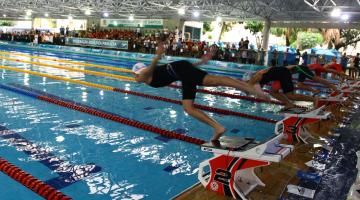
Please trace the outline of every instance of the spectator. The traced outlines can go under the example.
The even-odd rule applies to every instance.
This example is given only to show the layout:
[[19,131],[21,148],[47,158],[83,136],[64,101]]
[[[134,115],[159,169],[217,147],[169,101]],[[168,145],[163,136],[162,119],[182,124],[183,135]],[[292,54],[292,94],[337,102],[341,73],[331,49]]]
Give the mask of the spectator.
[[69,36],[69,26],[67,26],[66,29],[65,35],[68,36]]
[[63,26],[61,26],[60,31],[60,35],[64,36],[65,34],[65,30]]
[[303,63],[301,64],[307,65],[311,63],[308,63],[308,56],[307,51],[305,51],[302,56]]
[[360,55],[358,52],[357,54],[353,59],[353,66],[354,70],[353,75],[354,78],[358,77],[360,74],[360,68],[359,63],[360,59]]
[[346,54],[345,52],[341,58],[341,62],[340,63],[344,72],[345,73],[346,73],[348,61],[348,59],[346,55]]
[[241,63],[246,64],[247,62],[247,51],[244,46],[241,53]]
[[296,52],[296,57],[295,61],[297,65],[299,65],[301,56],[300,49],[297,49]]
[[244,41],[242,37],[239,43],[239,49],[243,49],[244,45]]
[[246,50],[249,49],[249,41],[247,36],[246,39],[243,44],[245,50],[246,48]]
[[287,66],[288,64],[289,49],[288,47],[285,52],[283,54],[283,66]]
[[272,67],[276,67],[278,64],[278,51],[275,49],[274,48],[273,55],[273,56],[271,60],[271,65]]

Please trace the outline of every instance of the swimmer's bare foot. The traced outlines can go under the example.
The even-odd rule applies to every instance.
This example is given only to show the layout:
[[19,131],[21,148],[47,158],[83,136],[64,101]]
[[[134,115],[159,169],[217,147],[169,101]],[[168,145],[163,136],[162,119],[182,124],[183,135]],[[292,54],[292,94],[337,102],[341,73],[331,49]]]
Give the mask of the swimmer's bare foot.
[[219,140],[219,139],[226,131],[226,129],[224,127],[220,126],[220,127],[215,129],[215,132],[212,138],[211,137],[211,141]]
[[216,147],[221,147],[221,144],[219,140],[211,140],[212,145],[214,145]]

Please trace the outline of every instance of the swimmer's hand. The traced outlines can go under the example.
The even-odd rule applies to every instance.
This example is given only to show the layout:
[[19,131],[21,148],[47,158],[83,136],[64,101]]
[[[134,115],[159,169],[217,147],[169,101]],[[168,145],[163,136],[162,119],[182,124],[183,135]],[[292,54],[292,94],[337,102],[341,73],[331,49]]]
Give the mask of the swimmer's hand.
[[160,55],[164,54],[165,50],[164,43],[162,42],[160,42],[157,47],[156,55],[158,56],[162,56]]
[[254,91],[253,89],[251,93],[257,97],[263,99],[267,101],[270,101],[271,100],[270,96],[263,91],[260,85],[261,84],[255,84],[253,87]]
[[208,53],[208,54],[203,55],[201,59],[201,64],[205,64],[210,60],[212,59],[213,55],[212,53]]

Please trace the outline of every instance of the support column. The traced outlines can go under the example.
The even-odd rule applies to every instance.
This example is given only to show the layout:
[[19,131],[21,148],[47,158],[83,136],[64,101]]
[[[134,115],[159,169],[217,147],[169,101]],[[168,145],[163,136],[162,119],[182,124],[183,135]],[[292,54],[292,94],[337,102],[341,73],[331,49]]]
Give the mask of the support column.
[[269,18],[266,18],[265,21],[265,23],[263,31],[263,38],[262,47],[265,51],[269,48],[268,47],[270,32],[271,22]]
[[[263,38],[262,47],[264,51],[267,52],[268,50],[269,39],[270,33],[271,22],[269,18],[265,18],[265,23],[263,31]],[[267,60],[268,62],[267,55],[266,53],[265,53],[264,58],[265,63],[263,64],[267,65]]]

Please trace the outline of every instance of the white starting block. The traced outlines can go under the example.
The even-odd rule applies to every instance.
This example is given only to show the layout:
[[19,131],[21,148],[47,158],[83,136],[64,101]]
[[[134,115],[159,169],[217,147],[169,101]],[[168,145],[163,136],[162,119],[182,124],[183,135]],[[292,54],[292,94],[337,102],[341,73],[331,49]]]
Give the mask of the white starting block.
[[330,96],[326,98],[319,99],[317,107],[322,107],[324,105],[333,105],[340,104],[346,101],[347,101],[348,97],[346,97],[345,98],[344,93],[341,93],[335,96]]
[[[199,166],[198,179],[206,189],[216,192],[219,194],[230,196],[236,199],[241,199],[246,200],[246,196],[255,188],[258,186],[266,186],[256,175],[254,171],[255,168],[270,165],[271,162],[279,162],[293,150],[293,145],[278,144],[283,136],[281,133],[280,135],[276,135],[269,140],[263,143],[256,142],[254,139],[235,137],[230,137],[224,136],[220,138],[220,144],[216,145],[212,143],[205,143],[200,148],[204,151],[214,153],[215,157],[202,162]],[[204,171],[207,166],[210,168],[208,173]]]
[[329,112],[325,112],[325,104],[319,108],[312,110],[303,111],[302,113],[284,113],[285,117],[286,118],[276,123],[275,130],[276,134],[284,134],[287,140],[293,144],[301,142],[308,144],[310,139],[315,139],[309,131],[304,125],[316,122],[320,120],[326,119],[330,119],[331,113]]
[[351,95],[359,95],[360,93],[360,82],[357,82],[353,83],[345,83],[338,87],[338,91],[339,89],[343,94],[344,97],[347,97]]

